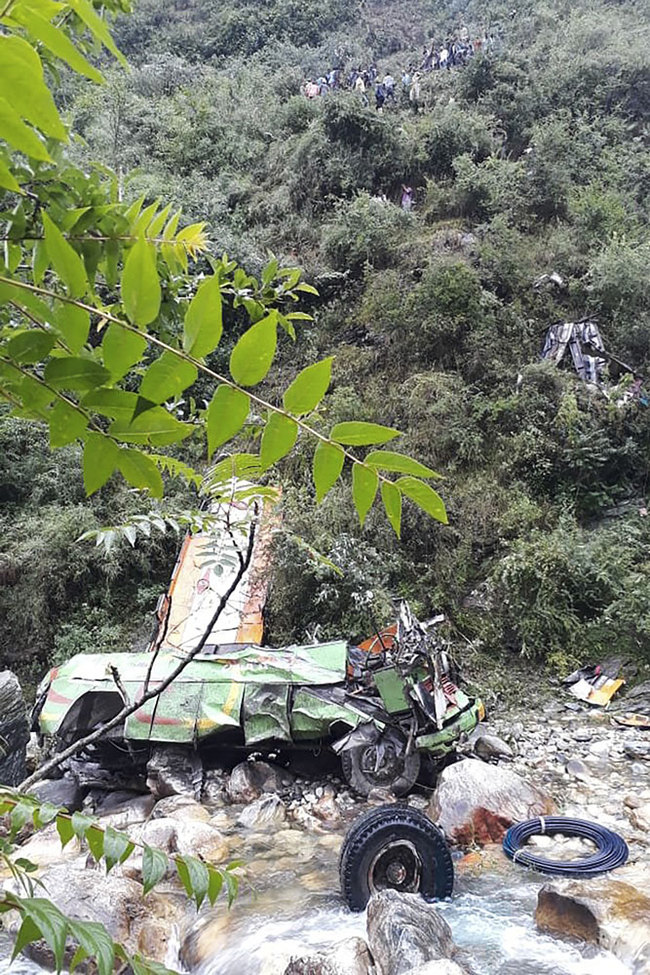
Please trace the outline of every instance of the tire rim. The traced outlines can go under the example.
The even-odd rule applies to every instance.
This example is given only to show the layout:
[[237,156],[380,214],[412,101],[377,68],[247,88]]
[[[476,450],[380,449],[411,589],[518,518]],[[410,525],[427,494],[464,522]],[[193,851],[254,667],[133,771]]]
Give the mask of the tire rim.
[[420,885],[422,862],[414,845],[409,840],[396,840],[383,847],[375,856],[368,869],[368,883],[371,894],[387,889],[393,889],[403,892],[414,893],[419,890]]
[[403,762],[393,742],[382,743],[381,750],[377,744],[366,747],[361,754],[360,767],[363,774],[380,785],[391,783],[401,774],[403,767]]

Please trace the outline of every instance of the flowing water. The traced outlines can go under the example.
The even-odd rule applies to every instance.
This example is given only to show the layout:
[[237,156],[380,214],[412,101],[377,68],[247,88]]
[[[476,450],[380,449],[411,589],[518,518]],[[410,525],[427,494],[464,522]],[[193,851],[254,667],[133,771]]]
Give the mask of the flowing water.
[[[300,833],[307,842],[301,850],[295,830],[281,830],[272,837],[255,837],[253,858],[249,860],[258,888],[244,890],[227,916],[211,908],[203,913],[195,927],[195,943],[201,945],[204,961],[198,969],[201,975],[279,975],[291,956],[304,954],[306,950],[324,948],[350,937],[366,937],[366,914],[353,914],[342,904],[338,891],[336,838],[330,833],[315,837]],[[537,933],[534,920],[537,893],[545,880],[510,863],[497,850],[485,864],[477,857],[476,868],[460,862],[453,899],[437,905],[450,925],[457,945],[466,952],[466,959],[478,975],[627,975],[632,970],[608,953],[568,944]],[[178,955],[168,960],[179,965]]]

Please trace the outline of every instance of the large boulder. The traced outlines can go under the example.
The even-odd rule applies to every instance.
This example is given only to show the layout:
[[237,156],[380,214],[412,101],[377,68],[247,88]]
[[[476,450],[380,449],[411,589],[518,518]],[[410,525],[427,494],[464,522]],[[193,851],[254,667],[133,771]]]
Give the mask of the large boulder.
[[417,894],[400,893],[390,888],[373,895],[369,902],[367,912],[367,939],[373,959],[380,975],[404,975],[431,961],[453,957],[456,949],[449,926],[433,904],[428,904]]
[[373,966],[368,947],[362,938],[353,937],[322,951],[307,952],[297,957],[293,957],[284,971],[284,975],[370,975],[373,971]]
[[72,813],[81,810],[87,790],[79,786],[76,780],[71,776],[67,774],[58,779],[44,779],[37,782],[30,788],[30,793],[42,802],[48,802],[65,809]]
[[540,789],[528,783],[510,769],[486,764],[475,760],[465,760],[444,769],[439,777],[434,794],[427,810],[427,815],[441,826],[448,840],[463,846],[500,842],[505,832],[513,823],[539,816],[553,814],[556,808],[552,799]]
[[538,929],[546,933],[596,944],[611,951],[639,975],[650,970],[650,898],[632,885],[606,877],[581,881],[562,881],[545,885],[539,892],[535,918]]
[[30,739],[26,710],[21,688],[17,677],[10,670],[0,671],[0,783],[11,786],[18,786],[26,776],[26,755],[27,745]]
[[295,779],[292,773],[262,761],[255,762],[249,761],[241,763],[234,767],[226,788],[227,794],[232,803],[248,803],[258,799],[264,792],[282,794],[291,789]]
[[161,745],[153,747],[147,766],[147,787],[156,799],[177,795],[186,795],[200,801],[203,778],[203,770],[201,758],[195,750],[188,747],[173,745]]

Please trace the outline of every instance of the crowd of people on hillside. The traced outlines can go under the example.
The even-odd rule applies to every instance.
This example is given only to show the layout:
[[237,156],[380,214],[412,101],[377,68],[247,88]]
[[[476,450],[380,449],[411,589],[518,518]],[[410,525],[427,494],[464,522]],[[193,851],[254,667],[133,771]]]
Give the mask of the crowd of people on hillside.
[[340,63],[325,74],[315,79],[310,78],[303,85],[301,91],[309,99],[318,98],[334,91],[344,90],[357,92],[365,106],[370,106],[370,97],[374,96],[375,106],[378,111],[383,111],[384,106],[407,100],[415,107],[420,103],[422,75],[437,70],[450,70],[456,67],[463,67],[477,54],[491,52],[497,43],[495,35],[486,31],[472,41],[467,28],[463,28],[455,39],[449,38],[439,44],[433,41],[424,49],[420,63],[412,63],[401,72],[399,81],[389,72],[381,77],[376,64],[372,63],[366,68],[354,67],[346,72],[345,67]]

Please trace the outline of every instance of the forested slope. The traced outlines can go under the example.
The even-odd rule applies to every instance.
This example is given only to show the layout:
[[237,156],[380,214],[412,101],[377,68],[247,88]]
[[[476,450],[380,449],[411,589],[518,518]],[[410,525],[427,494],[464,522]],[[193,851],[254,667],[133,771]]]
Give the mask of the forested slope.
[[[293,534],[279,537],[269,623],[274,643],[310,634],[359,636],[390,615],[391,599],[407,595],[421,612],[444,609],[462,635],[481,640],[491,652],[513,651],[563,664],[607,651],[646,657],[650,630],[650,520],[646,515],[650,413],[638,400],[617,406],[630,375],[611,369],[606,394],[539,359],[545,331],[552,322],[597,317],[606,348],[644,377],[650,365],[648,111],[650,107],[649,18],[647,4],[598,0],[467,3],[442,0],[223,2],[142,0],[116,33],[133,70],[110,69],[104,90],[64,80],[62,99],[75,120],[80,158],[103,160],[121,171],[125,196],[174,197],[190,219],[206,219],[215,245],[257,273],[271,251],[304,267],[321,292],[295,346],[285,346],[281,382],[317,355],[335,353],[334,384],[324,407],[329,421],[352,414],[403,429],[401,448],[438,470],[451,525],[438,526],[409,506],[400,543],[373,512],[360,535],[342,482],[314,509],[307,458],[299,451],[286,465],[285,523]],[[51,459],[43,445],[24,445],[20,421],[3,419],[0,647],[4,656],[34,656],[33,674],[55,655],[127,643],[172,565],[173,539],[116,551],[109,565],[74,540],[84,528],[125,518],[135,502],[116,485],[91,507],[81,504],[72,447],[64,461]],[[425,44],[456,36],[466,27],[470,37],[493,33],[496,43],[462,68],[425,74],[416,106],[404,92],[380,114],[349,90],[307,100],[301,83],[334,67],[377,64],[381,75],[419,64]],[[342,578],[314,562],[301,538],[343,568]],[[403,183],[416,190],[412,213],[398,206]],[[564,284],[534,283],[554,271]]]

